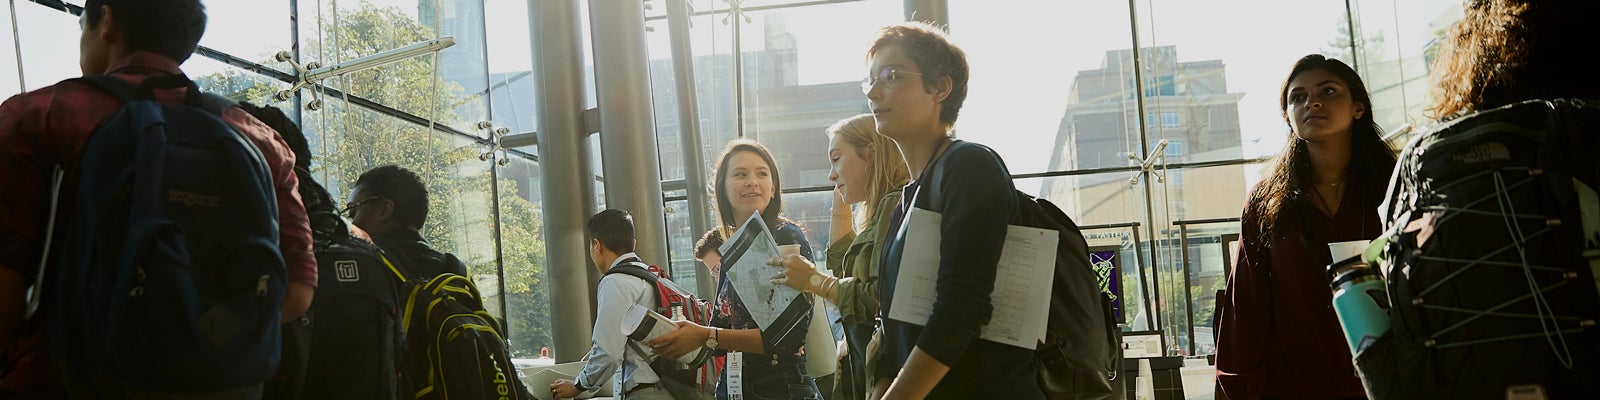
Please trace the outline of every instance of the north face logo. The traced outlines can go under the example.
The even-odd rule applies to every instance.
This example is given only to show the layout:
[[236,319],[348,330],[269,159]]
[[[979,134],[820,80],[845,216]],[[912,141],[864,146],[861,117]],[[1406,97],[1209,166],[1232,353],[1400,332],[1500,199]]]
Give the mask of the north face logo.
[[341,260],[335,262],[335,267],[337,275],[337,279],[342,282],[352,282],[359,281],[359,275],[357,267],[357,263],[353,260]]

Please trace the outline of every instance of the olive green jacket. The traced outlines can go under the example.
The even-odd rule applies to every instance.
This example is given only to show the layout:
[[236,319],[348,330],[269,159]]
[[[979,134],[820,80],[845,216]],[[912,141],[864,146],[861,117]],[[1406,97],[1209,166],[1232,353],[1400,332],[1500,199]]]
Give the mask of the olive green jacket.
[[894,208],[899,204],[902,189],[896,188],[880,199],[868,225],[858,234],[848,234],[831,243],[826,251],[827,266],[834,275],[841,278],[838,283],[838,305],[843,321],[860,324],[872,324],[879,312],[878,289],[878,262],[881,251],[879,244],[883,241],[883,234],[887,232]]

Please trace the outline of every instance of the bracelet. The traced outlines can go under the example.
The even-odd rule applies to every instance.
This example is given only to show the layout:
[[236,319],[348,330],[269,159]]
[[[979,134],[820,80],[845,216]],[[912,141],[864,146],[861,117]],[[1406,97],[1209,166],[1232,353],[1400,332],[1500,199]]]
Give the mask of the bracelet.
[[841,279],[836,277],[831,277],[831,280],[825,282],[825,287],[822,291],[823,296],[827,298],[828,293],[836,289]]

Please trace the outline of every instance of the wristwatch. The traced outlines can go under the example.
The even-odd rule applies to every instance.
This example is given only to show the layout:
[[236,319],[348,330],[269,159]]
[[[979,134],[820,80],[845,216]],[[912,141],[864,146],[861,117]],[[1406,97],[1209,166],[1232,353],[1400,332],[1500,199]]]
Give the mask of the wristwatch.
[[809,288],[814,288],[818,292],[822,292],[822,284],[825,280],[821,274],[813,274],[809,280]]
[[712,327],[711,333],[708,337],[705,342],[705,347],[713,349],[716,349],[718,345],[718,341],[717,339],[720,328]]

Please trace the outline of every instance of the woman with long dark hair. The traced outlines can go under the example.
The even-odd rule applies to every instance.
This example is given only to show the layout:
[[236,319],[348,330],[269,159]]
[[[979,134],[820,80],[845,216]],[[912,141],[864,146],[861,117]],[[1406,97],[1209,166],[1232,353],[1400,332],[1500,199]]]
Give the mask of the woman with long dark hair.
[[1292,136],[1249,195],[1242,219],[1242,249],[1228,281],[1226,310],[1221,319],[1216,361],[1218,386],[1230,399],[1287,398],[1364,398],[1364,389],[1354,373],[1350,352],[1332,307],[1325,267],[1332,262],[1327,243],[1375,238],[1382,228],[1376,211],[1395,162],[1393,151],[1381,140],[1381,129],[1373,119],[1371,98],[1361,78],[1344,62],[1313,54],[1297,60],[1279,92],[1280,106]]
[[[672,358],[707,347],[721,355],[727,352],[740,352],[740,374],[732,375],[724,369],[715,395],[720,399],[821,399],[821,393],[814,378],[806,375],[805,334],[794,334],[776,329],[764,330],[758,325],[730,282],[729,274],[724,270],[720,277],[711,326],[702,326],[686,321],[678,322],[681,328],[651,342],[655,352]],[[769,228],[777,245],[799,245],[799,255],[809,261],[814,254],[800,227],[781,216],[782,204],[780,173],[770,151],[758,142],[746,139],[731,141],[723,153],[714,176],[719,226],[723,238],[729,238],[747,218],[759,213]],[[812,314],[806,313],[795,326],[809,326]],[[808,306],[813,297],[808,293],[801,293]],[[740,376],[735,384],[732,376]]]

